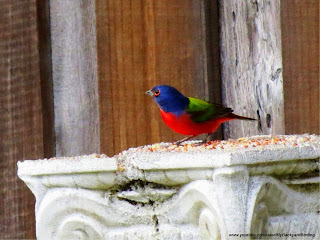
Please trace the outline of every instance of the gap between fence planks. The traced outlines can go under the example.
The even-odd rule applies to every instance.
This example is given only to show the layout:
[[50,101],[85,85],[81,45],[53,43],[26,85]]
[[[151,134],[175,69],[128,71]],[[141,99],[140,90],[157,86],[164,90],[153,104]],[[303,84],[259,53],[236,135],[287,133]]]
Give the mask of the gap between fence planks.
[[39,67],[40,71],[41,87],[42,108],[43,134],[43,150],[45,158],[49,158],[55,156],[55,142],[54,119],[53,87],[52,74],[51,47],[50,19],[50,12],[49,1],[45,0],[45,1],[39,0],[41,1],[37,1],[37,8],[39,45],[39,56],[40,60]]

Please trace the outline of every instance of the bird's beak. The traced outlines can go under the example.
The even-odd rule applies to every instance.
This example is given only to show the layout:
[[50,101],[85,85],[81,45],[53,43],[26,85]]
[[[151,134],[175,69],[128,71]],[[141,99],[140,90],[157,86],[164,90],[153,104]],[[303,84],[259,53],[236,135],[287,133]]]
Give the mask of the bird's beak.
[[150,96],[153,97],[153,92],[150,90],[149,90],[144,93]]

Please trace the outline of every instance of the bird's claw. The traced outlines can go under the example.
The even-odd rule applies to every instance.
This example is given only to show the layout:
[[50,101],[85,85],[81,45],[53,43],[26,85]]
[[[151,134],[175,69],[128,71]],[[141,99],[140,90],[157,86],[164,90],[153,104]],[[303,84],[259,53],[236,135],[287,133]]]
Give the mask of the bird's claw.
[[189,136],[187,137],[186,137],[182,139],[175,142],[173,143],[178,146],[182,143],[196,136]]

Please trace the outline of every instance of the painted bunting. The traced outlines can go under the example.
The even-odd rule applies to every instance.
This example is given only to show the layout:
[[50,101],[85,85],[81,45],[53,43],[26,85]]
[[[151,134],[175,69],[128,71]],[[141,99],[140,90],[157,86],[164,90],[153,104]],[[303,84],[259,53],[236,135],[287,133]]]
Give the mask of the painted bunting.
[[190,135],[176,143],[178,144],[191,138],[203,134],[210,134],[216,131],[220,124],[224,122],[237,119],[246,120],[254,120],[256,119],[241,116],[234,114],[232,109],[224,107],[218,104],[212,104],[200,99],[190,97],[186,97],[173,87],[168,85],[158,85],[147,91],[145,93],[153,97],[156,103],[158,104],[162,118],[166,125],[176,132],[183,135]]

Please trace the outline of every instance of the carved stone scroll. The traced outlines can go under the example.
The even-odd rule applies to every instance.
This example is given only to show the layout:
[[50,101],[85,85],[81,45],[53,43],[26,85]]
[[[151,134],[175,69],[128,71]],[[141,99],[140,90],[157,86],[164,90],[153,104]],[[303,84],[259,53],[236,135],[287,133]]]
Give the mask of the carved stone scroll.
[[131,149],[112,158],[98,155],[48,160],[25,161],[18,163],[18,175],[29,187],[36,197],[36,222],[37,240],[55,239],[92,239],[96,240],[125,239],[230,239],[239,238],[243,239],[275,237],[286,239],[305,237],[309,239],[319,239],[319,213],[320,209],[319,188],[319,176],[320,136],[304,136],[305,141],[298,146],[288,145],[231,149],[191,151],[158,151],[150,152]]

